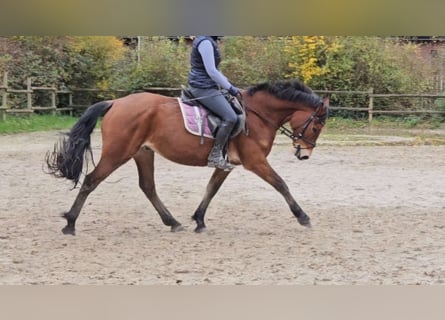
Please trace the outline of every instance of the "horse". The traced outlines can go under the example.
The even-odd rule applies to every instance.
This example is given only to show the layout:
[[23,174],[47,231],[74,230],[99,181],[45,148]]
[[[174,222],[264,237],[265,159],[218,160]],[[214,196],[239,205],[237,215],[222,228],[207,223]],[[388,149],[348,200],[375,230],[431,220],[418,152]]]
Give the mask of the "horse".
[[[86,172],[79,191],[69,211],[62,214],[68,224],[61,230],[65,234],[75,235],[75,224],[81,210],[89,194],[114,171],[131,159],[135,161],[139,177],[139,186],[158,213],[163,223],[170,228],[172,232],[183,230],[183,226],[176,220],[157,195],[154,178],[154,158],[156,153],[173,162],[184,165],[206,167],[208,155],[213,143],[211,138],[194,135],[185,130],[178,98],[148,92],[138,92],[112,100],[104,100],[89,106],[66,135],[54,144],[54,150],[47,152],[45,159],[49,174],[72,181],[75,189],[83,172],[88,170],[84,166],[93,160],[94,168],[90,173]],[[238,134],[230,139],[227,149],[227,155],[230,163],[252,172],[268,183],[283,196],[293,214],[302,226],[311,227],[310,218],[297,203],[283,179],[273,169],[267,160],[278,130],[289,137],[295,150],[295,155],[300,161],[309,159],[328,117],[329,98],[322,99],[306,85],[297,80],[280,80],[260,83],[241,90],[240,99],[245,109],[248,132]],[[205,193],[192,218],[196,224],[195,232],[199,233],[206,230],[205,215],[211,201],[231,171],[215,168],[206,187]],[[101,158],[96,165],[92,156],[90,136],[100,117],[103,117],[101,126],[102,142]]]

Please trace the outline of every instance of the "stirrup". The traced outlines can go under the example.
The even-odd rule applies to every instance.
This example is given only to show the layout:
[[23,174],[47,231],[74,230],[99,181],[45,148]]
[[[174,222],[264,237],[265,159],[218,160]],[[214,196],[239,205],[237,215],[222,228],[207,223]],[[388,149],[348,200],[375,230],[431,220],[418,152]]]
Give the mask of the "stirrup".
[[218,168],[223,170],[226,171],[231,171],[236,166],[234,166],[228,162],[223,159],[219,158],[217,161],[211,160],[208,161],[208,167]]

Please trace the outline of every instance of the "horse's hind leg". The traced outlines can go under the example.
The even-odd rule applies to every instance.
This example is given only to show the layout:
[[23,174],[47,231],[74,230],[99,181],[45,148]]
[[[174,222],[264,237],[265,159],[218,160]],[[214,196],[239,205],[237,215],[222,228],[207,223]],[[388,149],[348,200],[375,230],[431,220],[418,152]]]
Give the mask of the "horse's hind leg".
[[195,231],[199,233],[206,230],[204,219],[205,214],[210,202],[217,192],[231,171],[226,171],[219,169],[215,169],[215,170],[207,185],[205,194],[199,206],[196,210],[192,218],[197,224]]
[[137,166],[139,177],[139,186],[150,201],[159,214],[164,224],[171,227],[172,232],[184,230],[182,226],[171,214],[159,198],[156,191],[154,179],[154,152],[149,149],[141,149],[134,157]]
[[87,198],[92,191],[108,176],[116,169],[126,161],[114,162],[106,161],[104,157],[102,157],[97,166],[91,173],[86,176],[84,181],[76,198],[69,212],[68,212],[63,215],[67,219],[67,224],[62,230],[63,234],[68,234],[75,235],[75,223],[82,208]]

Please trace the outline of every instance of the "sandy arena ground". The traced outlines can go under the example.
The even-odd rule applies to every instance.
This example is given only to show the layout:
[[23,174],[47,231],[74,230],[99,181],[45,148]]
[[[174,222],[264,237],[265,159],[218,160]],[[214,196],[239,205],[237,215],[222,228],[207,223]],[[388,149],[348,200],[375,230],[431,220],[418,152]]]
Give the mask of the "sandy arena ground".
[[[44,156],[58,138],[56,132],[0,136],[0,284],[296,284],[376,284],[444,284],[445,277],[445,146],[341,146],[321,142],[308,162],[298,161],[293,155],[289,144],[276,144],[269,158],[270,162],[287,183],[297,201],[312,219],[313,229],[306,229],[299,225],[279,193],[252,173],[239,168],[231,174],[211,204],[206,216],[208,233],[195,234],[191,216],[201,200],[211,169],[180,166],[158,156],[156,162],[157,187],[161,198],[172,213],[188,229],[179,233],[171,233],[138,187],[136,168],[132,160],[116,171],[91,194],[77,222],[76,237],[63,235],[60,229],[66,224],[59,214],[69,209],[79,189],[71,191],[72,183],[45,174],[42,170]],[[94,132],[93,146],[97,161],[100,155],[100,133]]]

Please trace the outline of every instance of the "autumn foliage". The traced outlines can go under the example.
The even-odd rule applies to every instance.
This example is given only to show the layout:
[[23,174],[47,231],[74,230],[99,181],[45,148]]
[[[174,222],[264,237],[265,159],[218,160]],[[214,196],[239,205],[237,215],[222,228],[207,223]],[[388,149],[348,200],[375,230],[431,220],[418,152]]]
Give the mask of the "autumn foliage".
[[[259,82],[290,78],[298,78],[315,89],[336,90],[368,90],[372,88],[377,93],[411,93],[432,92],[435,88],[434,78],[442,68],[441,64],[434,64],[430,57],[424,55],[419,45],[402,42],[395,39],[373,37],[319,36],[258,37],[248,36],[224,37],[221,47],[223,58],[220,68],[236,86],[245,87]],[[7,71],[12,86],[23,86],[27,77],[31,77],[36,85],[61,85],[71,88],[90,88],[138,90],[153,86],[162,87],[178,87],[182,84],[186,84],[189,65],[190,46],[183,37],[178,37],[174,40],[166,37],[139,37],[140,45],[136,47],[126,46],[122,38],[111,36],[90,36],[86,37],[64,36],[16,36],[14,37],[0,37],[0,73]],[[359,104],[366,103],[357,98],[353,103]],[[445,55],[440,49],[437,54],[439,58]],[[444,59],[435,59],[440,62]]]

